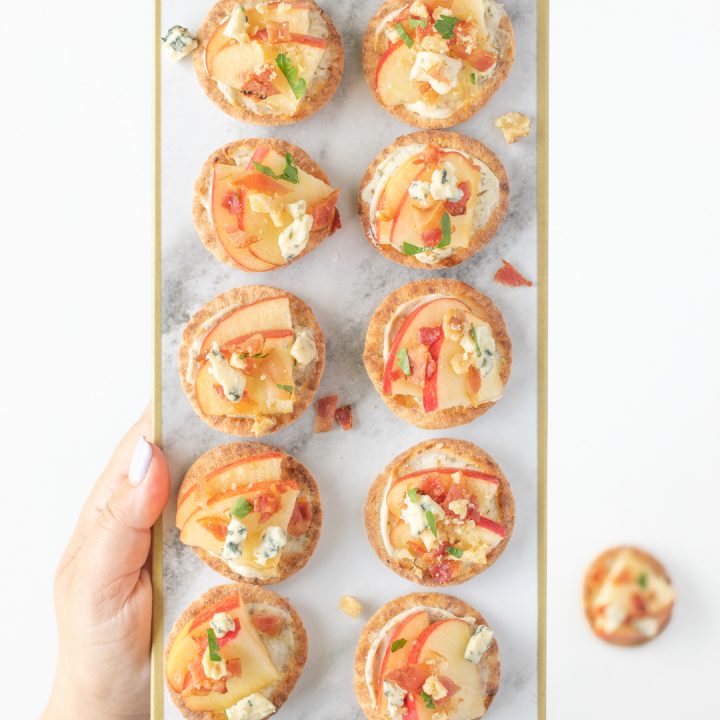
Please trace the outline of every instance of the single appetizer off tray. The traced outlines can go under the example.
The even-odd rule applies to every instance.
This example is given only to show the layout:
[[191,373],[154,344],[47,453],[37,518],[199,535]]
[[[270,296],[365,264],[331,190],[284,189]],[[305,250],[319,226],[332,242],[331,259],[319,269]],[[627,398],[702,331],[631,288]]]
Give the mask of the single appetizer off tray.
[[283,140],[271,139],[245,139],[224,146],[212,154],[205,163],[196,182],[193,204],[193,218],[196,229],[205,246],[220,260],[248,271],[258,272],[269,271],[293,262],[313,249],[341,225],[336,205],[340,190],[331,187],[327,176],[305,151]]
[[206,592],[182,613],[172,628],[166,644],[165,661],[166,680],[171,697],[185,718],[192,720],[261,720],[272,715],[287,699],[299,677],[307,658],[307,635],[299,615],[287,601],[268,589],[248,584],[230,584],[216,587]]
[[472,720],[484,716],[499,688],[500,676],[499,649],[492,631],[481,614],[460,599],[437,593],[415,593],[392,600],[372,616],[361,634],[355,657],[355,692],[363,711],[369,720]]
[[514,499],[508,482],[495,461],[481,449],[469,442],[450,439],[432,439],[416,445],[395,458],[371,485],[365,508],[365,524],[370,542],[379,558],[399,575],[424,585],[437,586],[461,583],[488,568],[504,550],[512,532],[515,514]]
[[395,414],[417,426],[431,429],[446,428],[468,423],[491,408],[502,396],[511,371],[512,345],[501,313],[491,300],[463,282],[449,279],[434,279],[408,283],[389,295],[373,314],[366,336],[364,362],[369,376],[384,401]]
[[322,520],[322,509],[317,484],[305,466],[294,458],[275,448],[258,443],[233,443],[214,448],[198,458],[188,470],[179,489],[176,520],[182,542],[192,547],[202,560],[214,570],[232,580],[268,584],[283,580],[303,567],[312,555],[319,539]]
[[459,133],[439,131],[422,131],[400,137],[377,156],[366,172],[360,185],[359,210],[362,224],[369,242],[385,257],[413,268],[426,269],[454,266],[472,256],[492,239],[505,216],[509,202],[509,183],[504,167],[498,158],[483,144]]
[[366,80],[376,100],[388,111],[410,125],[423,128],[447,128],[466,120],[485,104],[505,80],[513,63],[515,49],[512,25],[502,5],[494,0],[387,0],[372,19],[365,34],[363,53],[363,64]]
[[278,125],[292,123],[312,115],[333,96],[341,80],[344,64],[343,42],[329,17],[313,0],[259,1],[220,0],[212,8],[200,26],[197,37],[198,45],[194,52],[194,65],[200,84],[210,99],[226,113],[241,121],[264,125]]
[[323,333],[310,308],[296,296],[273,287],[254,285],[233,289],[214,298],[194,314],[185,328],[179,354],[179,369],[183,387],[196,413],[213,428],[231,434],[261,436],[275,431],[295,421],[310,405],[320,382],[325,362],[325,350]]
[[667,572],[660,562],[648,553],[633,547],[623,546],[611,549],[601,554],[592,564],[586,574],[584,588],[584,603],[586,616],[595,634],[607,642],[618,645],[641,645],[655,638],[669,623],[674,606],[675,592]]

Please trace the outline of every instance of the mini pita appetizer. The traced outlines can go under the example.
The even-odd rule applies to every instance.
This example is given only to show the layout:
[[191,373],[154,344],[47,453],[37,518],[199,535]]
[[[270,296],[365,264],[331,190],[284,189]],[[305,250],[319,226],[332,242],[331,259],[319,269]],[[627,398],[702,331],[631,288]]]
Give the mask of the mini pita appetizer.
[[219,0],[212,8],[201,25],[197,35],[198,46],[194,54],[194,65],[201,86],[212,102],[229,115],[241,121],[262,125],[279,125],[292,123],[312,115],[333,96],[341,80],[344,64],[344,54],[341,38],[326,12],[312,0],[258,1]]
[[675,600],[675,592],[665,568],[652,555],[633,547],[623,546],[607,550],[592,563],[586,574],[584,588],[584,603],[586,616],[595,634],[609,643],[626,646],[643,644],[655,638],[667,625],[670,620]]
[[480,109],[503,83],[508,75],[514,59],[515,47],[512,25],[502,5],[494,0],[387,0],[372,19],[365,34],[363,52],[363,69],[370,89],[376,100],[389,112],[410,125],[423,128],[447,128],[466,120]]
[[278,139],[246,139],[228,144],[212,154],[205,163],[196,182],[193,204],[193,218],[196,229],[203,243],[219,260],[247,271],[264,272],[289,264],[309,252],[341,226],[336,205],[340,190],[332,188],[323,170],[299,147]]
[[483,144],[459,133],[436,131],[422,131],[400,137],[377,156],[366,172],[360,186],[359,209],[362,224],[369,242],[385,257],[412,268],[425,269],[454,266],[472,256],[492,239],[505,216],[509,202],[509,183],[504,167],[498,158]]
[[197,459],[188,470],[179,489],[176,522],[182,542],[190,546],[208,566],[231,580],[267,584],[278,582],[292,575],[305,565],[314,551],[319,539],[322,520],[322,509],[317,485],[311,474],[299,461],[275,448],[257,443],[233,443],[214,448]]
[[501,313],[491,300],[463,282],[449,279],[434,279],[408,283],[389,295],[380,305],[372,317],[366,336],[364,362],[369,376],[384,401],[395,414],[418,427],[433,429],[453,427],[467,423],[489,410],[502,396],[510,374],[512,361],[512,345]]
[[307,636],[299,615],[287,601],[268,589],[248,584],[230,584],[215,587],[204,594],[180,615],[168,637],[165,654],[165,673],[170,696],[184,717],[193,720],[246,720],[250,718],[261,720],[273,714],[287,699],[299,677],[307,658]]
[[488,568],[504,550],[512,532],[515,513],[514,500],[509,484],[499,467],[489,455],[472,443],[449,439],[432,439],[416,445],[395,458],[371,485],[365,509],[365,524],[370,542],[380,559],[402,577],[427,586],[441,586],[461,583]]
[[296,296],[273,287],[253,285],[231,290],[214,298],[194,314],[185,328],[179,354],[179,369],[183,387],[195,411],[211,427],[226,433],[243,436],[261,436],[275,431],[296,421],[311,403],[318,387],[325,363],[325,350],[323,333],[310,308]]
[[361,635],[355,655],[355,692],[363,711],[369,720],[473,720],[484,716],[499,688],[500,676],[499,649],[492,631],[481,614],[464,602],[454,597],[436,593],[415,593],[392,600],[371,617]]

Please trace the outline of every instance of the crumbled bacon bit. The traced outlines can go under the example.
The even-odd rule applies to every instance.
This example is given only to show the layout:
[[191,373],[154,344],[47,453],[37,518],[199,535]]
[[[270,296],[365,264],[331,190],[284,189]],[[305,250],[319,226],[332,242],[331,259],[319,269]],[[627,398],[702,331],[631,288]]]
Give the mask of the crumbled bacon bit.
[[506,286],[513,287],[524,286],[531,287],[533,286],[533,282],[526,278],[510,263],[503,259],[503,266],[496,271],[494,278],[495,282]]
[[243,216],[244,208],[244,199],[242,194],[238,192],[228,192],[222,200],[222,207],[226,209],[230,213],[239,217]]
[[425,681],[431,673],[429,666],[423,662],[418,664],[409,664],[395,669],[388,673],[385,677],[399,686],[408,692],[416,693],[420,691]]
[[270,65],[264,65],[260,72],[250,75],[246,81],[240,89],[243,94],[252,96],[259,100],[263,100],[280,92],[273,84],[272,82],[278,75]]
[[423,327],[419,329],[419,340],[421,344],[428,346],[434,343],[440,338],[441,332],[441,327]]
[[341,218],[339,212],[336,208],[332,222],[331,229],[331,234],[342,227]]
[[259,612],[254,614],[251,619],[253,626],[260,632],[271,637],[278,637],[284,626],[284,619],[280,616],[275,614]]
[[435,563],[429,567],[429,573],[433,579],[439,583],[447,583],[453,578],[453,563],[450,559],[445,559]]
[[454,216],[458,216],[466,214],[467,210],[467,205],[470,195],[470,184],[466,181],[462,181],[458,187],[462,193],[462,197],[460,200],[453,202],[449,200],[445,202],[445,207],[449,215]]
[[336,409],[334,415],[337,422],[344,431],[351,430],[353,426],[352,405],[345,405]]
[[337,407],[338,399],[338,395],[332,395],[319,399],[316,404],[316,415],[314,427],[314,432],[318,433],[332,431],[335,411]]
[[293,537],[298,537],[306,533],[311,525],[312,517],[312,511],[309,501],[304,497],[299,497],[296,501],[288,526],[288,534]]

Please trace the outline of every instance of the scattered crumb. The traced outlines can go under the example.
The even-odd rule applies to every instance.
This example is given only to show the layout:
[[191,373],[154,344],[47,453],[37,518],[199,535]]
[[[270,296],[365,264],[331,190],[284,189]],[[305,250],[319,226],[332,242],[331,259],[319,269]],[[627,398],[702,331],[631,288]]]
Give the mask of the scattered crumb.
[[340,600],[339,607],[345,614],[353,618],[357,618],[363,611],[363,606],[358,600],[350,596],[343,596]]
[[316,414],[314,426],[314,432],[318,433],[331,431],[333,427],[335,411],[337,407],[338,397],[336,394],[319,399],[316,404]]
[[522,113],[514,112],[509,112],[495,120],[495,126],[501,130],[506,142],[509,144],[515,143],[520,139],[529,135],[531,131],[532,127],[530,118]]
[[529,287],[533,287],[533,282],[525,277],[510,263],[503,259],[503,266],[496,271],[494,278],[495,282],[506,286],[513,287],[525,286]]
[[337,408],[334,415],[337,422],[344,431],[352,429],[353,425],[352,405],[344,405],[344,406]]
[[274,417],[262,415],[257,415],[251,428],[251,432],[255,437],[265,434],[273,429],[276,425],[276,421]]

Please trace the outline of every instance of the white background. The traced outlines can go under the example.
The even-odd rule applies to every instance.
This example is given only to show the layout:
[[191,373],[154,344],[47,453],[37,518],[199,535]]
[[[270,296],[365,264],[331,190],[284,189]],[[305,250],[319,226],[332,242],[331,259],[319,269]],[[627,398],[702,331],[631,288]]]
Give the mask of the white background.
[[[717,642],[720,632],[717,514],[720,446],[718,442],[720,277],[718,94],[720,11],[712,0],[697,0],[691,8],[666,0],[642,0],[611,7],[603,3],[555,0],[551,9],[551,219],[548,717],[553,720],[715,717],[719,711]],[[0,531],[3,572],[0,618],[3,676],[13,688],[2,700],[5,717],[36,717],[49,690],[54,662],[51,575],[77,511],[114,443],[150,397],[151,307],[151,13],[148,4],[126,3],[110,19],[88,0],[72,3],[16,3],[4,9],[1,45],[0,194],[3,220],[0,289],[4,326],[0,368],[6,384],[0,402],[0,433],[4,471]],[[585,628],[579,597],[582,572],[594,554],[610,544],[628,541],[643,545],[665,561],[679,589],[676,616],[663,637],[642,649],[624,650],[603,646]],[[16,662],[19,650],[32,652],[32,661]]]

